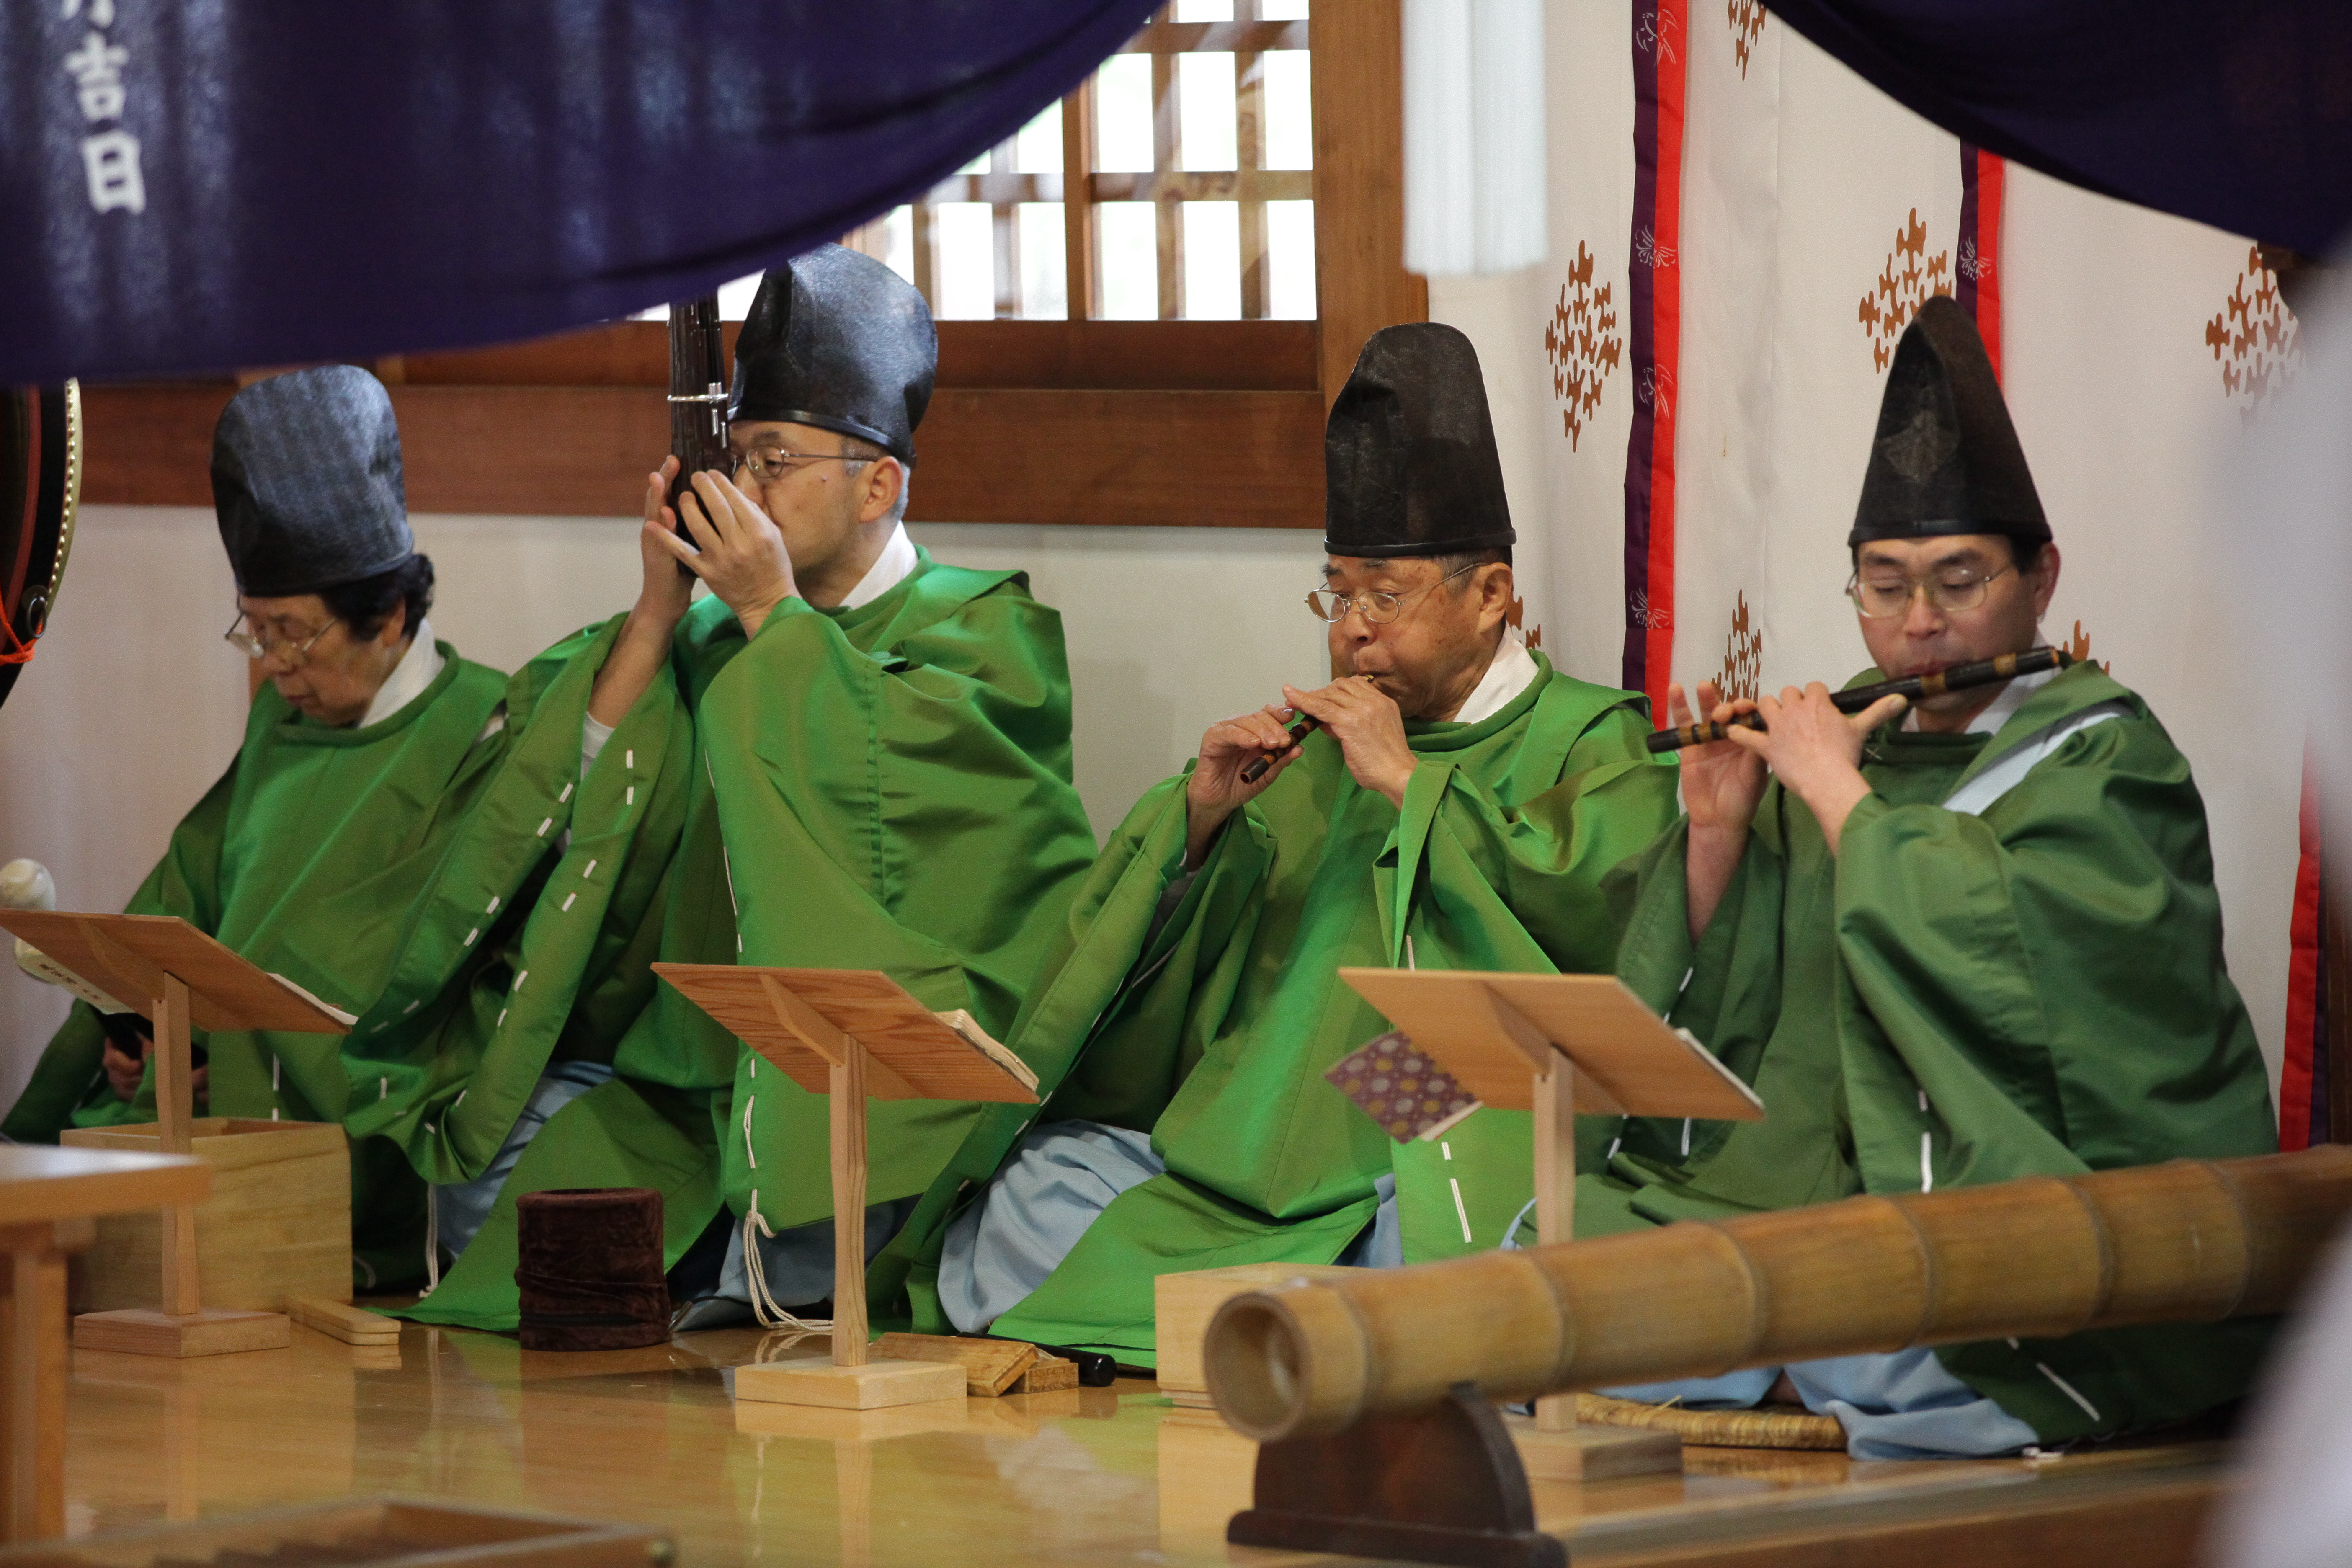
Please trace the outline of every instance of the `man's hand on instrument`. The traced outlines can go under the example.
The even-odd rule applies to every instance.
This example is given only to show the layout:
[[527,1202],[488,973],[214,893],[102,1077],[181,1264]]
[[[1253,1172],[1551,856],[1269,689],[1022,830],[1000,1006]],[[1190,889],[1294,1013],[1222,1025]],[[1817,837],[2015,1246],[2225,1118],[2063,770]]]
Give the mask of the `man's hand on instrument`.
[[[1761,798],[1767,776],[1763,759],[1727,740],[1682,748],[1676,752],[1685,805],[1694,833],[1705,830],[1729,834],[1743,840]],[[1720,723],[1756,710],[1757,703],[1748,698],[1725,701],[1715,681],[1700,681],[1697,689],[1698,704],[1708,721]],[[1694,722],[1693,710],[1681,685],[1670,683],[1667,692],[1668,722],[1676,729]]]
[[712,593],[735,612],[748,636],[755,635],[768,615],[785,599],[798,595],[791,561],[781,531],[759,506],[727,478],[708,469],[691,476],[692,494],[680,498],[684,521],[695,542],[690,546],[666,531],[658,536],[665,550],[709,585]]
[[[1209,847],[1231,813],[1263,792],[1302,752],[1288,737],[1286,726],[1296,719],[1292,709],[1274,703],[1265,708],[1213,724],[1203,734],[1197,763],[1186,786],[1187,834],[1187,868],[1195,868],[1205,860]],[[1270,757],[1272,765],[1255,782],[1244,782],[1241,773],[1253,763]]]
[[[1695,944],[1705,932],[1744,855],[1749,829],[1767,782],[1764,762],[1753,752],[1727,740],[1684,748],[1676,753],[1685,807],[1689,823],[1685,854],[1686,900],[1690,935]],[[1698,703],[1710,721],[1724,722],[1757,709],[1751,700],[1724,700],[1716,682],[1700,681],[1697,689]],[[1695,721],[1691,707],[1681,685],[1670,683],[1667,691],[1668,721],[1677,729]]]
[[675,534],[676,513],[667,505],[667,488],[678,470],[678,460],[673,456],[648,476],[639,537],[642,574],[640,595],[598,673],[592,689],[588,716],[608,728],[616,727],[667,665],[674,631],[690,606],[695,573],[679,552],[690,553]]
[[1393,805],[1402,806],[1405,791],[1418,761],[1406,741],[1401,711],[1394,700],[1369,679],[1351,676],[1310,692],[1285,686],[1284,696],[1296,709],[1314,716],[1341,746],[1347,767],[1360,784],[1384,795]]
[[675,539],[676,513],[667,504],[667,490],[679,468],[677,458],[667,458],[658,470],[649,475],[639,542],[643,574],[640,595],[631,617],[662,628],[665,634],[683,617],[690,605],[694,577],[665,542]]
[[1834,856],[1843,825],[1854,805],[1872,792],[1859,767],[1864,739],[1873,730],[1902,714],[1908,700],[1898,694],[1885,697],[1861,712],[1850,715],[1838,711],[1825,685],[1817,681],[1803,689],[1786,688],[1778,699],[1765,695],[1756,705],[1767,729],[1733,731],[1730,742],[1762,760],[1812,811]]

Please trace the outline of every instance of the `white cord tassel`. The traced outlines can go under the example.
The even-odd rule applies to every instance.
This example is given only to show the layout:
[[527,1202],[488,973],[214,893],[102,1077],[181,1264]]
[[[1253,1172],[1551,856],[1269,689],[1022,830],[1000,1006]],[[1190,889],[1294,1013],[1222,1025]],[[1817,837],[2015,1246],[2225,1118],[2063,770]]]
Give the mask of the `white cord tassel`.
[[754,1188],[743,1224],[743,1252],[751,1305],[757,1321],[765,1328],[792,1330],[806,1332],[829,1331],[833,1326],[831,1321],[803,1320],[776,1302],[768,1286],[758,1242],[760,1235],[772,1238],[775,1234],[759,1210],[757,1192]]
[[428,1183],[427,1196],[427,1234],[425,1251],[428,1282],[419,1300],[428,1297],[437,1289],[440,1279],[438,1258],[437,1186]]

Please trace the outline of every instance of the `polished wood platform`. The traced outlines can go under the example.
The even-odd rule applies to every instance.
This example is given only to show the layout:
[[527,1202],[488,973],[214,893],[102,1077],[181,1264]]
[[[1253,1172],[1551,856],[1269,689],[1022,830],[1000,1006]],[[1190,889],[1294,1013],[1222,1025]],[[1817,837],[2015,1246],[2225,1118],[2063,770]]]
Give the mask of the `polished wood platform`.
[[[69,1535],[360,1494],[399,1493],[622,1522],[656,1522],[676,1534],[682,1568],[709,1564],[1045,1564],[1122,1563],[1259,1568],[1309,1560],[1226,1546],[1225,1521],[1248,1503],[1255,1451],[1210,1413],[1172,1408],[1151,1383],[864,1412],[733,1404],[721,1370],[761,1359],[828,1356],[822,1335],[788,1345],[744,1330],[686,1335],[665,1348],[583,1354],[527,1352],[505,1336],[407,1327],[396,1346],[352,1346],[297,1325],[290,1349],[186,1362],[77,1350],[68,1402],[67,1523]],[[2033,1461],[1861,1466],[1838,1456],[1689,1449],[1689,1474],[1536,1488],[1540,1517],[1580,1564],[1828,1564],[2189,1563],[2223,1469],[2219,1450],[2203,1444]]]

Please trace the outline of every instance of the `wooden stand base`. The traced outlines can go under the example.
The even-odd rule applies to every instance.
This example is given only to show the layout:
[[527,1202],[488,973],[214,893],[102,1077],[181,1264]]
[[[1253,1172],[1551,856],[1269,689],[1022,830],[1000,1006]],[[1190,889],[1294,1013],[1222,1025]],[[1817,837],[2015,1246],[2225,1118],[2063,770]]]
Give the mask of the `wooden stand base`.
[[1257,1453],[1252,1508],[1231,1518],[1226,1537],[1232,1544],[1479,1568],[1567,1568],[1567,1553],[1559,1540],[1538,1531],[1528,1478],[1497,1411],[1465,1384],[1424,1413],[1366,1417],[1339,1436],[1265,1443]]
[[214,1310],[177,1317],[156,1310],[123,1310],[83,1314],[73,1321],[73,1344],[76,1349],[182,1358],[289,1347],[291,1339],[289,1320],[281,1313]]
[[966,1397],[966,1370],[955,1363],[885,1359],[856,1366],[840,1366],[819,1361],[775,1363],[738,1367],[735,1377],[736,1399],[858,1410]]
[[1530,1417],[1508,1415],[1502,1418],[1530,1480],[1580,1482],[1603,1480],[1641,1474],[1681,1471],[1683,1460],[1681,1438],[1672,1432],[1585,1424],[1562,1431],[1542,1431]]
[[733,1404],[735,1431],[745,1436],[874,1442],[936,1433],[968,1431],[975,1411],[988,1409],[996,1404],[961,1397],[863,1410],[782,1404],[739,1398]]

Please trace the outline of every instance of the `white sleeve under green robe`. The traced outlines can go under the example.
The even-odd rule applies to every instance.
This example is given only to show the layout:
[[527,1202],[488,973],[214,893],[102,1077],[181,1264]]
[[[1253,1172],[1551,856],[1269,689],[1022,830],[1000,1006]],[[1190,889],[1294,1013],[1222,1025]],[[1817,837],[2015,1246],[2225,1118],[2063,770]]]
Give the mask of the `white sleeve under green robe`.
[[[2267,1078],[2243,1005],[2227,975],[2203,806],[2187,763],[2142,701],[2094,666],[2077,665],[2032,694],[1995,734],[1933,735],[1884,729],[1871,738],[1862,769],[1874,792],[1853,809],[1832,857],[1811,812],[1775,781],[1768,788],[1742,862],[1701,942],[1687,934],[1684,826],[1677,826],[1643,857],[1620,973],[1755,1087],[1769,1110],[1762,1123],[1587,1122],[1577,1219],[1579,1236],[1832,1200],[2194,1158],[2241,1157],[2275,1150]],[[2244,1321],[1945,1348],[1937,1354],[1951,1372],[2052,1442],[2179,1420],[2242,1394],[2271,1325]],[[2107,704],[2116,716],[2073,728]]]

